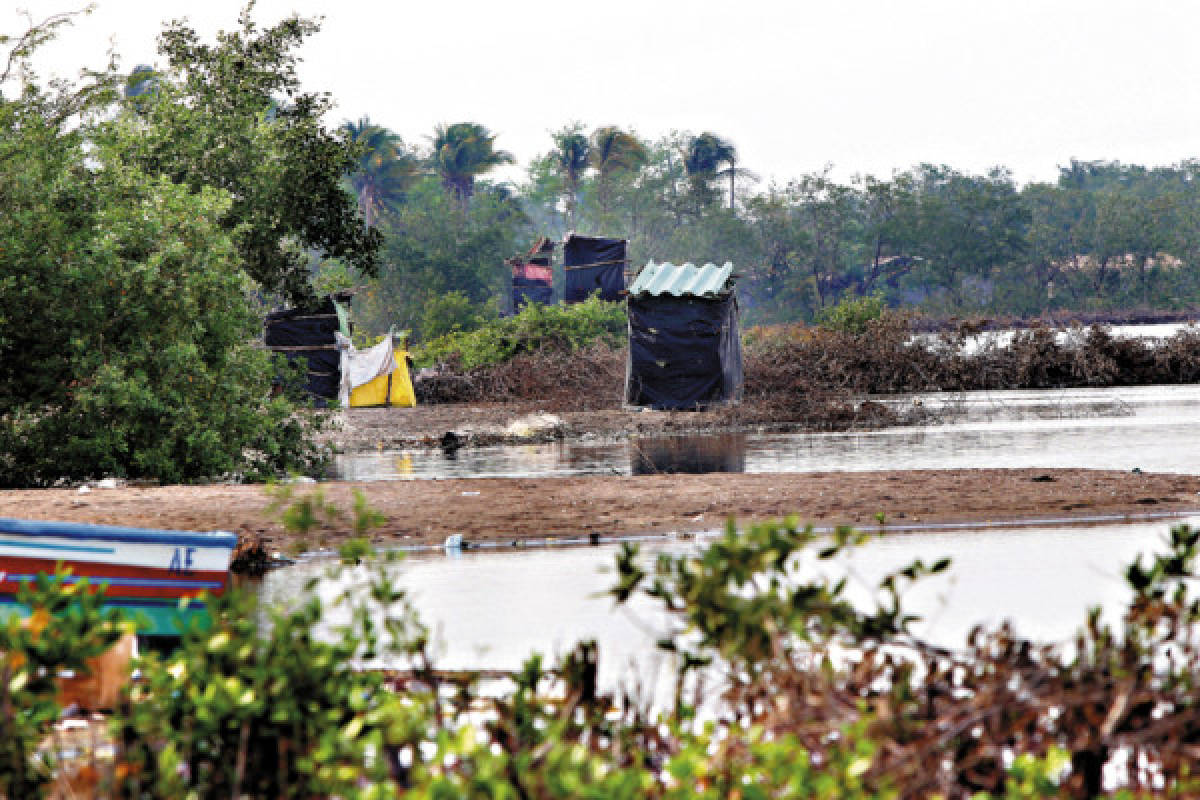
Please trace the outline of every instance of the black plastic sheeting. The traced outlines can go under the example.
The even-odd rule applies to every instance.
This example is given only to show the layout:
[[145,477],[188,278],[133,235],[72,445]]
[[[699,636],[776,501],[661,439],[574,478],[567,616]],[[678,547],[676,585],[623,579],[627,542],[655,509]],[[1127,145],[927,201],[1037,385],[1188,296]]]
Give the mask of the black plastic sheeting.
[[597,238],[571,235],[564,244],[565,287],[564,302],[569,304],[584,301],[593,293],[599,291],[601,299],[613,302],[620,301],[624,287],[624,271],[626,264],[626,242],[622,239]]
[[293,351],[285,353],[290,363],[300,358],[306,362],[307,370],[306,391],[316,396],[329,399],[338,397],[340,381],[340,356],[337,350],[314,350],[310,351]]
[[[337,344],[334,334],[341,327],[332,299],[326,298],[316,309],[290,309],[268,313],[264,323],[264,342],[270,348],[331,348]],[[289,349],[281,352],[292,362],[302,358],[307,368],[306,390],[314,396],[331,399],[337,397],[340,381],[340,358],[337,349]]]
[[725,297],[714,299],[666,296],[630,297],[627,305],[629,324],[629,356],[625,403],[662,410],[697,410],[711,406],[741,402],[743,371],[736,296],[732,293]]
[[514,279],[512,289],[512,307],[515,313],[528,303],[535,302],[545,305],[553,305],[555,295],[553,286],[533,281],[524,281],[520,279]]

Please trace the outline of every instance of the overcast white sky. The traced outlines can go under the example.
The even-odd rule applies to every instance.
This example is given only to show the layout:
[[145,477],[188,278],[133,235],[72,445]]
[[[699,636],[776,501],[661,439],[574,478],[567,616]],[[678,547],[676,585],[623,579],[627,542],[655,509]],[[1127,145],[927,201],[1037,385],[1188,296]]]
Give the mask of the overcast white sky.
[[[711,130],[734,141],[745,166],[780,182],[832,162],[839,179],[861,172],[883,176],[926,160],[977,172],[997,164],[1010,167],[1018,181],[1051,180],[1071,157],[1158,165],[1200,155],[1200,3],[1193,0],[963,0],[681,1],[676,0],[387,2],[380,0],[259,0],[255,17],[267,24],[293,12],[324,17],[323,30],[303,48],[302,76],[309,89],[331,91],[339,104],[332,123],[365,115],[421,145],[436,122],[484,122],[522,163],[549,148],[549,132],[572,120],[632,127],[647,137],[679,130]],[[242,0],[98,0],[97,8],[44,52],[42,70],[72,77],[81,64],[102,65],[109,43],[114,41],[125,68],[156,60],[155,38],[164,20],[186,16],[203,35],[234,26]],[[36,18],[83,5],[66,0],[15,0]],[[0,13],[0,31],[17,32],[24,20],[7,5]]]

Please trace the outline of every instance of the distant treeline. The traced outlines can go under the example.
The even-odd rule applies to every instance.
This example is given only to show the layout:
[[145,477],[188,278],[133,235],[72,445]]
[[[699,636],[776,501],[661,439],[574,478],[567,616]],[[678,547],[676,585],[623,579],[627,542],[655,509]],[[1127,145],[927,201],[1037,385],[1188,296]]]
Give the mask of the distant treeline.
[[[739,290],[746,316],[752,323],[809,320],[847,296],[879,295],[891,306],[910,306],[933,315],[987,314],[1020,317],[1063,313],[1127,314],[1192,308],[1200,297],[1200,160],[1154,168],[1111,162],[1069,162],[1054,182],[1018,186],[1007,168],[974,175],[943,165],[923,164],[885,179],[866,176],[839,183],[827,171],[768,186],[741,163],[735,145],[715,134],[678,132],[653,140],[611,126],[589,131],[574,123],[551,135],[547,152],[527,166],[525,179],[517,184],[491,182],[484,178],[495,166],[514,163],[511,154],[497,148],[495,134],[476,122],[442,126],[419,148],[365,119],[342,129],[365,147],[360,170],[351,180],[366,219],[385,236],[381,274],[359,298],[361,316],[371,330],[398,323],[423,338],[477,325],[498,311],[508,274],[502,259],[521,251],[538,235],[560,236],[568,230],[629,238],[632,269],[654,260],[734,262],[741,277]],[[326,279],[351,279],[327,267]]]

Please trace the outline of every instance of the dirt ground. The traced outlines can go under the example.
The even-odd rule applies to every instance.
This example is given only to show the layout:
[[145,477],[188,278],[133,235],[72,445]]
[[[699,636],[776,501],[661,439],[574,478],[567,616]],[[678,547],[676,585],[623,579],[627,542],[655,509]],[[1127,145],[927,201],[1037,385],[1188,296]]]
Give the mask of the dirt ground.
[[[995,521],[1045,516],[1065,517],[1200,509],[1200,476],[1145,474],[1109,471],[1020,469],[994,470],[897,471],[865,473],[596,476],[543,479],[479,479],[295,485],[297,497],[321,488],[326,498],[345,510],[352,506],[352,489],[359,488],[388,521],[371,536],[380,545],[438,544],[456,532],[470,542],[704,530],[720,527],[730,515],[743,522],[795,513],[805,522],[873,524],[879,511],[893,524],[945,521]],[[351,535],[350,519],[314,530],[304,537],[287,534],[267,510],[271,500],[261,486],[212,485],[137,488],[21,490],[0,492],[0,516],[195,530],[221,529],[264,536],[268,550],[285,553],[334,545]]]

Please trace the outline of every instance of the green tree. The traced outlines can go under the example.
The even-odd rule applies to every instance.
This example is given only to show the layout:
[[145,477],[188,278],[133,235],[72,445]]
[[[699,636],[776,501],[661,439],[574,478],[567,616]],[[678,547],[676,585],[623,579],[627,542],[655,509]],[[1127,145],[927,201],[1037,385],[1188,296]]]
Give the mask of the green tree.
[[[394,325],[412,330],[416,338],[424,338],[428,331],[441,332],[456,324],[469,327],[496,316],[507,275],[500,255],[515,252],[528,246],[529,229],[527,219],[513,199],[483,184],[466,210],[459,207],[455,197],[443,190],[438,179],[431,176],[414,186],[406,203],[384,221],[380,229],[387,235],[380,276],[368,284],[367,291],[356,297],[355,309],[365,328],[379,334]],[[443,296],[456,291],[468,300],[473,309],[466,314],[460,302],[441,302]]]
[[925,260],[918,276],[944,292],[953,310],[985,307],[991,302],[986,293],[972,291],[971,283],[983,288],[993,277],[994,271],[1020,257],[1026,249],[1029,210],[1021,203],[1009,171],[996,167],[984,175],[968,175],[948,167],[925,164],[914,170],[916,205],[912,232],[917,243],[916,252]]
[[152,66],[143,64],[135,67],[126,78],[122,90],[122,96],[126,103],[135,109],[140,109],[143,105],[146,98],[156,93],[158,86],[158,75]]
[[646,162],[647,156],[645,145],[633,134],[622,130],[615,126],[605,126],[596,129],[592,134],[589,152],[590,163],[597,173],[598,200],[602,211],[606,214],[610,209],[613,196],[613,182],[616,176],[622,173],[637,173]]
[[582,131],[582,124],[577,122],[567,126],[552,135],[555,147],[552,153],[554,170],[563,182],[568,228],[574,228],[576,217],[580,184],[590,164],[590,144],[588,138]]
[[142,97],[137,121],[141,133],[122,156],[148,174],[165,176],[195,192],[207,186],[228,191],[232,199],[221,223],[234,239],[246,272],[267,292],[282,292],[294,304],[312,301],[308,252],[337,259],[369,276],[376,273],[379,234],[362,225],[354,199],[344,190],[342,177],[356,168],[356,146],[343,134],[327,130],[321,120],[333,104],[327,95],[302,92],[295,71],[297,47],[318,29],[316,23],[295,16],[260,30],[246,9],[237,30],[219,33],[215,45],[201,43],[196,32],[181,21],[171,22],[160,36],[158,49],[165,60],[153,98]]
[[721,176],[723,167],[731,179],[730,198],[733,205],[733,179],[736,174],[736,148],[732,143],[711,132],[705,132],[688,139],[681,154],[688,181],[688,191],[694,205],[694,210],[698,210],[715,202],[718,194],[712,184]]
[[723,161],[724,165],[717,170],[716,178],[727,178],[729,182],[729,206],[731,210],[735,209],[736,199],[736,180],[741,179],[754,183],[760,179],[757,173],[746,168],[738,166],[738,155],[736,149],[731,143]]
[[900,174],[886,181],[867,176],[856,181],[861,209],[862,243],[864,249],[861,271],[856,280],[856,290],[859,295],[866,296],[880,289],[881,282],[894,291],[901,279],[915,268],[919,262],[913,256],[916,242],[913,237],[915,206],[912,179],[909,174]]
[[[127,151],[140,143],[147,126],[129,115],[97,128],[60,117],[61,108],[78,106],[78,94],[65,97],[27,81],[18,99],[0,102],[0,200],[7,212],[0,230],[0,486],[38,485],[111,475],[172,481],[308,467],[317,454],[306,438],[307,423],[283,397],[270,398],[274,369],[267,355],[251,346],[260,324],[245,300],[250,285],[236,244],[224,225],[233,202],[226,192],[206,186],[195,192],[162,176],[149,176],[128,164]],[[95,93],[93,103],[116,95]]]
[[855,284],[853,276],[857,262],[855,245],[858,240],[858,197],[853,189],[830,179],[827,171],[806,176],[789,184],[788,192],[800,208],[808,245],[799,255],[806,274],[805,285],[812,298],[812,308],[816,312],[836,302],[838,295]]
[[495,149],[495,137],[486,126],[472,122],[462,122],[449,125],[441,124],[436,127],[432,141],[431,164],[441,179],[443,186],[453,194],[460,208],[465,211],[475,191],[476,178],[499,166],[513,163],[515,159],[510,152]]
[[786,189],[773,185],[766,192],[750,198],[746,205],[748,222],[758,246],[758,258],[746,267],[746,278],[738,284],[740,290],[753,296],[756,302],[747,312],[747,318],[757,321],[771,321],[788,318],[811,306],[811,298],[796,289],[796,276],[802,257],[811,247],[811,237],[800,219],[800,211],[790,199]]
[[369,117],[364,116],[357,122],[343,122],[342,130],[350,141],[362,148],[357,167],[349,178],[366,227],[374,227],[382,213],[395,210],[404,200],[413,184],[420,178],[422,170],[420,160],[405,147],[403,140],[396,134],[384,127],[371,123]]
[[[566,182],[560,174],[555,151],[548,151],[533,159],[526,169],[524,182],[518,188],[517,198],[524,213],[529,217],[533,232],[558,240],[568,230],[572,229],[577,223],[568,223],[567,210],[567,191]],[[586,177],[582,175],[580,191],[575,197],[574,212],[577,221],[583,213],[583,198],[586,193],[582,185],[586,183]]]

